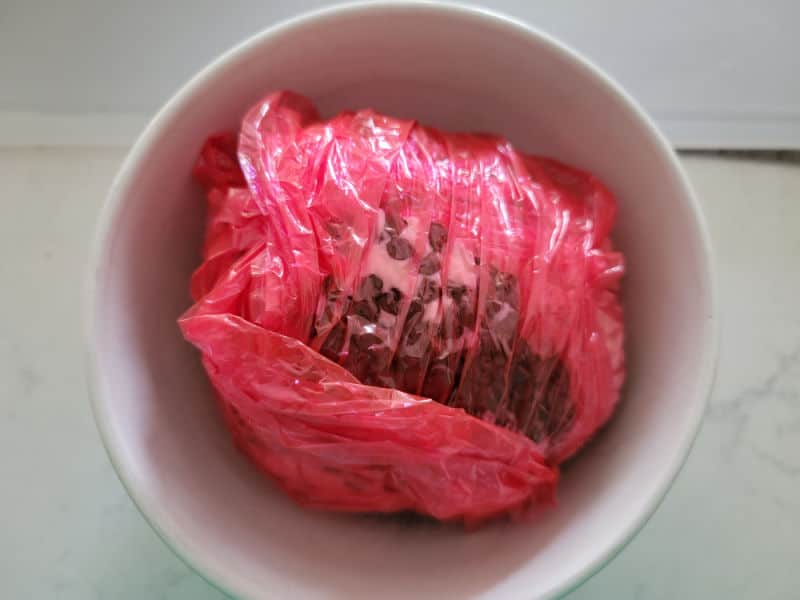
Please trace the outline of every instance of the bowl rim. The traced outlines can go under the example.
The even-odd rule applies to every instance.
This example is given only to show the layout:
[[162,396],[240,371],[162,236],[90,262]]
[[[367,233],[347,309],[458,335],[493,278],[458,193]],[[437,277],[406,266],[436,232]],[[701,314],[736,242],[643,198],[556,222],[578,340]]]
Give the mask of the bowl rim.
[[645,129],[652,138],[676,181],[693,215],[701,244],[708,297],[704,344],[696,403],[692,404],[690,425],[684,433],[674,460],[639,515],[629,524],[600,544],[593,558],[551,589],[545,597],[559,597],[576,589],[601,570],[618,555],[646,524],[660,505],[686,461],[698,434],[716,376],[720,333],[718,297],[714,255],[708,226],[694,191],[670,144],[641,106],[618,84],[579,52],[547,33],[518,19],[487,8],[434,0],[390,0],[378,2],[348,2],[310,11],[279,22],[252,35],[215,58],[177,90],[156,113],[131,147],[113,180],[96,222],[84,284],[83,319],[86,371],[91,407],[100,436],[110,461],[122,485],[145,520],[172,552],[213,587],[232,597],[243,597],[241,585],[215,563],[196,557],[190,543],[182,539],[164,523],[163,510],[138,493],[121,458],[121,442],[112,433],[108,403],[99,395],[100,377],[95,344],[97,325],[95,318],[98,312],[97,296],[107,270],[105,259],[111,231],[122,205],[122,192],[131,185],[131,173],[148,153],[160,130],[173,118],[216,71],[256,48],[268,38],[341,17],[389,10],[436,14],[447,14],[484,22],[537,39],[581,69],[587,78],[606,89]]

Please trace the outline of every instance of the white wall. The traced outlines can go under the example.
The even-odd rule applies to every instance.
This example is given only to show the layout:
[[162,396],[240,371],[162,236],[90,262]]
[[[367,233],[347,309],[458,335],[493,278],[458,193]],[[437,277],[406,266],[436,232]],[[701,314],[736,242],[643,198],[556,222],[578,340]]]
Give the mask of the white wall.
[[[488,6],[518,17],[552,33],[588,55],[632,92],[658,120],[676,145],[715,147],[800,147],[800,2],[789,0],[750,2],[688,0],[613,0],[606,2],[587,0],[485,0]],[[31,113],[92,116],[89,122],[99,113],[124,113],[133,130],[197,69],[229,46],[277,20],[330,2],[319,0],[172,0],[107,1],[103,0],[0,0],[0,113],[0,137],[36,123]]]

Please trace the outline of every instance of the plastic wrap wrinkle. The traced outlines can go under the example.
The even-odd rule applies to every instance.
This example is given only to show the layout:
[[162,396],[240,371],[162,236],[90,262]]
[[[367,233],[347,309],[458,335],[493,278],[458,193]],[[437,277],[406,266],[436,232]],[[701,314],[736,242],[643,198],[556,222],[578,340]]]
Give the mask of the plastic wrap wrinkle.
[[322,120],[308,99],[287,91],[265,97],[245,115],[240,132],[212,135],[201,150],[193,175],[207,190],[208,213],[202,263],[191,279],[193,306],[179,321],[185,338],[198,348],[237,446],[297,502],[310,507],[351,512],[414,511],[441,519],[476,523],[501,515],[519,516],[553,502],[560,464],[585,444],[612,414],[624,376],[622,315],[617,292],[625,265],[609,239],[615,212],[615,199],[595,177],[550,159],[521,155],[503,139],[484,135],[450,134],[364,110]]

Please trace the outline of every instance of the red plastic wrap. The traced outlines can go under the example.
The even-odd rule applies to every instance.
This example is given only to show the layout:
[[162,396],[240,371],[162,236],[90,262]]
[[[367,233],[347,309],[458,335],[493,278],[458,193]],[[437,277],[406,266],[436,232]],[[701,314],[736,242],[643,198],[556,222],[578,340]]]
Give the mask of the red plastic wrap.
[[612,414],[624,375],[622,316],[616,293],[624,268],[608,237],[614,219],[615,200],[593,176],[548,159],[521,155],[502,139],[483,135],[449,134],[365,110],[322,121],[308,99],[284,91],[265,98],[245,116],[237,143],[233,133],[209,137],[193,172],[208,191],[208,219],[202,264],[192,277],[193,306],[179,321],[185,337],[201,351],[204,366],[217,391],[227,423],[239,448],[299,503],[314,507],[355,512],[412,510],[444,520],[478,521],[553,501],[559,464],[576,452]]

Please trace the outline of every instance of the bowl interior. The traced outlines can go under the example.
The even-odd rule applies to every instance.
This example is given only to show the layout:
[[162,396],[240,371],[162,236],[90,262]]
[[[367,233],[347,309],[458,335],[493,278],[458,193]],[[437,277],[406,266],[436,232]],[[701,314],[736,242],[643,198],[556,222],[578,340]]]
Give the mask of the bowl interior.
[[[347,9],[288,24],[246,43],[202,73],[169,104],[134,149],[111,192],[98,249],[91,318],[96,416],[116,467],[138,505],[172,546],[213,581],[243,597],[482,597],[515,598],[547,596],[575,584],[629,538],[655,506],[681,464],[698,425],[708,388],[714,347],[707,251],[701,224],[682,177],[657,136],[628,103],[594,71],[544,37],[497,18],[468,10],[420,6]],[[232,448],[195,352],[182,340],[174,320],[188,306],[188,277],[197,262],[203,222],[203,200],[188,173],[207,133],[236,126],[244,111],[267,91],[292,88],[313,98],[325,114],[366,106],[452,130],[481,130],[507,135],[520,149],[551,155],[599,174],[620,199],[615,239],[629,260],[624,292],[629,374],[622,405],[609,427],[564,473],[558,506],[530,524],[496,524],[467,535],[457,528],[365,517],[347,517],[303,511],[281,495]]]

